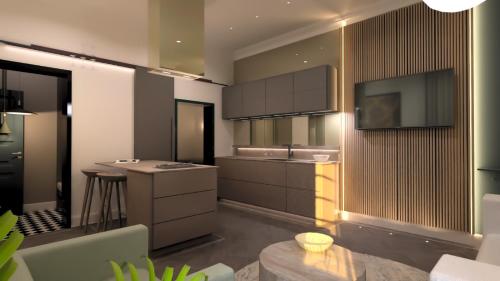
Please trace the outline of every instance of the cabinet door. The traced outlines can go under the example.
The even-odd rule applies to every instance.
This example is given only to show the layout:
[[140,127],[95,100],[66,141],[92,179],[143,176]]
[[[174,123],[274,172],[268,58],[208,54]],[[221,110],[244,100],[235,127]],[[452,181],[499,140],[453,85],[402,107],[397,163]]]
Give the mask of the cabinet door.
[[142,68],[138,68],[135,73],[134,108],[134,157],[139,159],[148,160],[158,160],[171,161],[173,154],[173,142],[172,140],[174,136],[173,129],[175,105],[174,98],[174,78],[162,76],[149,73],[147,69]]
[[291,113],[294,111],[293,90],[293,74],[286,74],[266,79],[266,114],[276,114]]
[[328,94],[330,90],[328,77],[329,77],[330,66],[321,66],[301,71],[294,73],[294,112],[307,112],[325,110],[329,110],[329,101]]
[[227,119],[243,117],[242,110],[243,101],[242,100],[242,90],[240,85],[233,85],[235,86],[230,86],[223,88],[222,97],[223,101],[222,106],[222,114],[224,119]]
[[242,85],[243,105],[243,116],[246,117],[261,116],[266,114],[266,84],[265,80],[257,80],[259,81],[254,81],[246,83]]

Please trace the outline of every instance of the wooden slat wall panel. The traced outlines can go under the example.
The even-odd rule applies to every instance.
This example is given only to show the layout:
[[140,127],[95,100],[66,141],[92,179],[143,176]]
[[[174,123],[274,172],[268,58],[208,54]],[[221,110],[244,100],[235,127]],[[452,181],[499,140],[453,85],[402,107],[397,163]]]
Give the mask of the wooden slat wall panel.
[[[346,125],[345,140],[345,210],[363,214],[429,226],[462,231],[467,231],[469,226],[468,173],[470,163],[469,154],[469,137],[468,70],[468,13],[445,14],[432,11],[425,4],[421,3],[345,27],[344,33],[345,39],[344,69]],[[456,74],[456,114],[455,126],[451,128],[363,131],[355,130],[354,107],[354,83],[414,74],[453,67]]]

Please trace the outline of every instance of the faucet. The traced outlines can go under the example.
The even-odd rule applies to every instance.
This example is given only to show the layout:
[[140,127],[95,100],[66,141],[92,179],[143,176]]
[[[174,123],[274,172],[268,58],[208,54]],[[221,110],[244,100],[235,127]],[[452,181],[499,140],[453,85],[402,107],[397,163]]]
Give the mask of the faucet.
[[294,145],[290,144],[285,145],[287,146],[287,152],[288,152],[287,156],[289,160],[293,157],[293,155],[292,146]]

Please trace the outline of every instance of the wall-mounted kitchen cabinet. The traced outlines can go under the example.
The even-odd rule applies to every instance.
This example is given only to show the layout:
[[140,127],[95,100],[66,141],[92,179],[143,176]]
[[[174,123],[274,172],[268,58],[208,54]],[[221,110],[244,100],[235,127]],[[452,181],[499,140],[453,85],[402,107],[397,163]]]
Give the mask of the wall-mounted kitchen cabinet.
[[330,112],[337,111],[337,71],[328,65],[324,65],[308,69],[281,75],[227,87],[223,88],[223,118],[228,119],[247,118],[274,115],[281,115],[299,113]]
[[330,77],[330,68],[327,66],[321,66],[310,69],[303,70],[298,72],[295,72],[293,76],[294,88],[293,94],[294,104],[293,112],[305,112],[326,111],[331,108],[329,102],[330,101],[329,94],[330,88],[331,90],[329,75]]
[[228,119],[239,118],[243,116],[242,112],[243,108],[243,104],[242,87],[241,85],[233,85],[235,86],[230,86],[223,88],[222,97],[222,114],[224,119]]
[[283,114],[295,111],[294,110],[294,101],[293,97],[294,91],[294,86],[293,82],[294,78],[293,74],[286,74],[267,79],[266,84],[266,114]]
[[250,117],[261,116],[266,114],[266,80],[258,80],[243,84],[242,86],[243,116],[246,117]]

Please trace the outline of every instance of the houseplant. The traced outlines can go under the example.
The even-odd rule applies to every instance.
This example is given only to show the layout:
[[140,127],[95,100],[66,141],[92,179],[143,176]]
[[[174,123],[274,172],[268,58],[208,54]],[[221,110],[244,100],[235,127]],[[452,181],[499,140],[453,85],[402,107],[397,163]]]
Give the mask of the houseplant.
[[[207,281],[208,279],[206,275],[200,272],[195,275],[189,280],[186,279],[190,269],[190,266],[184,265],[180,271],[175,281]],[[122,268],[118,263],[114,261],[110,261],[112,267],[115,275],[116,281],[124,281],[125,279],[124,274]],[[138,274],[136,267],[130,263],[126,263],[132,281],[147,281],[145,280],[140,280]],[[174,281],[174,269],[171,267],[167,267],[164,271],[161,281]],[[149,275],[148,281],[157,281],[155,271],[153,263],[148,257],[147,259],[147,263]]]
[[12,257],[15,252],[19,247],[23,241],[24,237],[18,230],[14,230],[18,217],[14,215],[11,211],[6,211],[0,218],[0,281],[5,281],[9,280],[14,273],[17,267],[16,263]]

